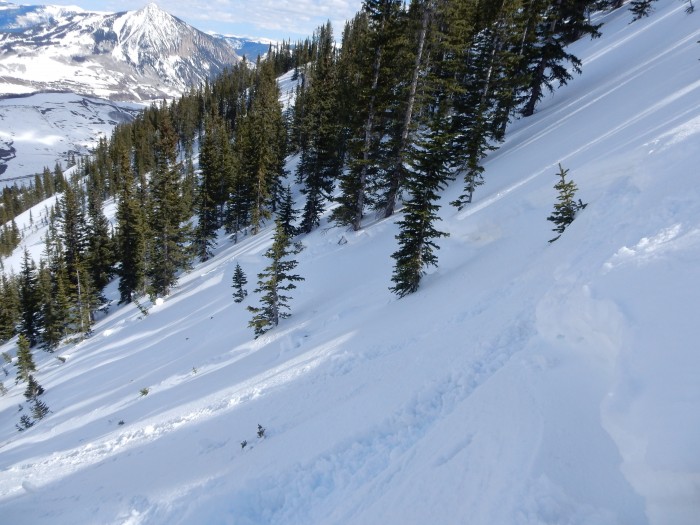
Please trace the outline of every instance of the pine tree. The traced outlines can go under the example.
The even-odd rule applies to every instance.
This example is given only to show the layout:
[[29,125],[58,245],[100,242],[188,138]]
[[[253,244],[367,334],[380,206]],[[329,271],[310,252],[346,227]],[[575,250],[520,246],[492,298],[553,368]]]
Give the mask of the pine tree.
[[522,116],[531,116],[534,112],[536,105],[543,97],[543,88],[547,88],[551,93],[556,85],[566,85],[573,77],[565,65],[566,61],[570,64],[573,71],[580,74],[582,70],[582,62],[565,48],[567,44],[585,34],[589,34],[594,38],[600,36],[599,25],[591,25],[585,14],[586,3],[575,0],[534,0],[527,11],[532,20],[527,26],[533,26],[533,30],[528,33],[527,42],[524,53],[530,80],[527,90],[527,101],[522,110]]
[[339,204],[333,211],[330,219],[341,225],[349,225],[356,231],[360,228],[365,208],[371,201],[370,189],[375,184],[383,165],[385,152],[382,143],[384,116],[389,106],[390,88],[388,81],[392,64],[390,53],[396,42],[401,3],[395,0],[366,0],[363,5],[363,12],[346,26],[339,60],[340,76],[346,80],[341,85],[341,98],[344,106],[343,117],[346,121],[348,139],[347,152],[349,169],[340,176],[340,196],[336,199]]
[[276,208],[280,194],[280,181],[285,176],[284,163],[286,152],[286,137],[285,124],[279,100],[279,88],[276,81],[272,62],[267,60],[263,62],[258,61],[249,110],[239,126],[239,132],[247,134],[247,140],[242,143],[245,147],[240,150],[240,168],[252,191],[252,199],[249,213],[253,234],[257,233],[262,223],[270,217],[271,212]]
[[27,385],[25,390],[24,395],[27,401],[32,401],[44,393],[44,388],[39,384],[31,373],[27,376]]
[[18,382],[22,381],[27,382],[32,372],[36,372],[36,367],[31,352],[29,340],[22,334],[20,334],[17,343],[17,359],[16,364],[17,370],[16,381]]
[[3,271],[0,275],[0,342],[6,342],[15,335],[20,317],[19,306],[19,298],[17,286],[17,279],[10,279]]
[[111,280],[114,272],[114,241],[110,233],[110,224],[104,213],[102,196],[98,187],[92,187],[88,193],[88,207],[87,242],[86,261],[91,281],[95,289],[98,302],[104,302],[102,291]]
[[558,201],[554,206],[554,212],[546,219],[557,225],[552,230],[560,234],[548,241],[551,243],[557,240],[561,235],[569,224],[571,224],[579,211],[587,206],[581,200],[575,201],[575,194],[578,188],[574,182],[565,180],[569,170],[563,168],[559,163],[559,173],[556,175],[560,178],[554,187],[559,193]]
[[332,193],[335,182],[342,170],[343,158],[340,150],[339,129],[337,120],[338,102],[337,92],[339,79],[336,64],[332,29],[329,23],[320,28],[316,36],[317,42],[317,56],[309,70],[307,91],[302,98],[304,105],[304,114],[302,118],[302,135],[300,147],[301,153],[297,169],[297,180],[303,184],[302,192],[306,198],[300,227],[301,231],[308,233],[318,226],[326,204]]
[[297,218],[298,212],[294,207],[293,199],[290,187],[286,186],[282,191],[282,196],[277,219],[281,223],[286,235],[291,239],[298,234],[298,228],[293,224]]
[[631,0],[629,9],[634,15],[632,20],[633,22],[640,19],[644,17],[648,17],[652,10],[652,4],[657,0]]
[[19,327],[19,331],[26,339],[30,347],[36,345],[39,340],[40,334],[40,313],[41,309],[38,285],[36,265],[30,256],[27,248],[25,246],[19,278],[19,309],[21,313]]
[[412,170],[406,184],[410,196],[404,207],[404,218],[399,222],[400,232],[397,236],[399,248],[391,257],[396,260],[392,277],[394,284],[390,289],[400,297],[416,292],[428,266],[437,266],[437,257],[434,252],[439,248],[434,239],[449,235],[434,228],[434,223],[441,219],[437,216],[439,192],[451,178],[447,152],[451,138],[449,119],[439,110],[432,118],[430,123],[420,132],[412,153],[411,166]]
[[190,236],[190,225],[186,221],[185,210],[180,192],[180,166],[177,160],[177,138],[168,112],[164,106],[160,112],[160,122],[158,123],[154,172],[151,177],[150,192],[150,240],[147,275],[149,280],[149,294],[153,297],[161,297],[168,294],[177,281],[176,275],[179,270],[188,268],[191,260],[188,244]]
[[297,287],[294,283],[305,279],[297,275],[290,273],[299,264],[290,257],[299,253],[302,249],[298,246],[291,243],[280,222],[277,221],[272,247],[265,254],[271,263],[258,276],[258,287],[254,292],[260,294],[261,307],[248,306],[248,310],[254,314],[248,326],[254,328],[256,338],[277,326],[280,320],[290,316],[288,301],[292,298],[284,293]]
[[116,216],[117,221],[116,236],[116,272],[119,277],[118,289],[120,294],[120,303],[127,303],[131,302],[133,294],[142,294],[145,289],[146,255],[146,241],[147,229],[145,211],[140,200],[135,178],[131,168],[127,149],[119,149],[118,154],[118,168],[122,184],[118,198]]
[[248,281],[239,263],[237,261],[233,276],[233,283],[232,285],[234,289],[233,297],[235,302],[238,303],[242,302],[248,294],[248,293],[245,287]]
[[32,415],[36,421],[43,419],[50,411],[49,407],[45,403],[39,399],[35,398],[31,407]]
[[196,202],[196,208],[198,220],[194,235],[195,251],[201,262],[211,258],[212,250],[218,229],[221,224],[220,209],[224,202],[228,185],[227,177],[228,163],[232,154],[224,121],[221,117],[214,115],[205,120],[204,136],[200,148],[200,167],[201,173]]

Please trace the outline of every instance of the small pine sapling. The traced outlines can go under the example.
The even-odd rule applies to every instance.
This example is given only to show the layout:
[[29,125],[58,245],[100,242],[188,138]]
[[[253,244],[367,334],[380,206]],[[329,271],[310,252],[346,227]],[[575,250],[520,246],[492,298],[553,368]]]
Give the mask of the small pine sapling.
[[246,276],[241,267],[237,261],[234,272],[232,285],[234,289],[233,298],[236,303],[241,303],[245,298],[248,294],[247,290],[244,288],[248,281]]
[[257,437],[262,439],[265,435],[265,431],[266,429],[259,424],[258,423],[257,433]]
[[147,387],[141,388],[139,392],[142,397],[148,395],[150,391],[151,390]]
[[37,398],[35,398],[31,409],[34,419],[38,421],[42,419],[49,413],[49,409],[47,405],[42,401]]
[[21,432],[33,426],[35,424],[27,414],[21,416],[19,424],[16,424],[16,428]]
[[32,374],[29,374],[27,382],[27,386],[24,393],[25,398],[29,401],[35,400],[44,393],[44,389],[36,380]]
[[240,444],[242,449],[243,449],[248,445],[247,440],[242,440]]
[[580,200],[576,201],[574,198],[577,188],[576,184],[572,181],[567,181],[566,176],[569,170],[563,168],[559,163],[559,172],[557,175],[561,179],[553,186],[559,192],[558,201],[554,206],[554,212],[546,219],[557,225],[552,229],[559,234],[554,238],[549,240],[550,244],[559,238],[566,228],[574,219],[579,210],[584,209],[587,205]]

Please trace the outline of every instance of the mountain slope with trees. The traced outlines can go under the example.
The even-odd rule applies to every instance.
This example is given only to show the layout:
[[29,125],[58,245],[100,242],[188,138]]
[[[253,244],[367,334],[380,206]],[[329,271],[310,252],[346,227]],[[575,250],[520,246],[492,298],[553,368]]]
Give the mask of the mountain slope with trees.
[[[633,22],[627,9],[592,17],[601,38],[579,40],[565,48],[583,68],[524,118],[530,81],[496,70],[488,57],[509,47],[495,29],[522,14],[518,10],[464,11],[456,19],[442,2],[415,2],[407,12],[388,4],[385,18],[373,2],[345,30],[341,49],[328,49],[327,26],[293,52],[276,53],[254,70],[239,67],[173,103],[150,107],[133,124],[123,125],[68,177],[52,179],[60,188],[48,227],[23,239],[28,248],[50,239],[39,265],[14,254],[5,264],[21,269],[17,281],[3,281],[3,318],[7,357],[29,350],[35,364],[31,386],[5,380],[0,405],[2,465],[0,496],[8,520],[67,522],[199,523],[226,520],[244,523],[461,522],[466,517],[477,523],[692,523],[699,509],[693,495],[697,399],[694,305],[699,211],[694,175],[699,113],[691,103],[696,89],[697,22],[681,3],[657,1],[653,15]],[[549,243],[562,172],[588,205],[577,210],[556,242]],[[259,292],[290,292],[279,305],[286,312],[256,334]],[[383,24],[397,24],[380,46],[392,59],[361,43]],[[459,34],[468,43],[473,70],[454,58]],[[231,297],[245,284],[240,273],[259,276],[258,291]],[[113,264],[100,270],[98,253],[113,253]],[[114,234],[105,236],[101,213],[114,220]],[[64,312],[63,322],[47,325],[48,312]],[[23,226],[39,207],[12,217]],[[477,98],[484,103],[476,119],[467,116]],[[272,99],[294,98],[294,106],[274,107]],[[358,102],[341,94],[357,84]],[[267,70],[287,74],[275,86]],[[179,221],[160,220],[172,206]],[[59,341],[52,354],[42,350],[46,341]],[[289,235],[305,249],[289,252]],[[106,271],[118,277],[99,289]],[[267,147],[252,139],[264,129]],[[365,191],[362,207],[349,195]],[[275,263],[287,261],[277,282]],[[74,505],[75,497],[90,499],[92,505]]]

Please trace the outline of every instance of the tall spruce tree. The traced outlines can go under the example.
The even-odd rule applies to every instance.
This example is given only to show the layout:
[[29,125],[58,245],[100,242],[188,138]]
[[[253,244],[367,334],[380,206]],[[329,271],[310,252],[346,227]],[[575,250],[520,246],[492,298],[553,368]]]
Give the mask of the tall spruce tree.
[[226,200],[227,189],[229,185],[229,171],[232,167],[231,163],[232,154],[225,123],[222,117],[215,114],[206,118],[203,137],[200,149],[200,181],[197,192],[196,207],[198,221],[194,234],[195,251],[201,262],[207,260],[211,257],[218,228],[222,222],[221,208]]
[[588,3],[577,0],[533,0],[527,12],[532,18],[532,31],[526,36],[528,43],[524,52],[527,60],[530,80],[527,90],[527,101],[522,110],[522,116],[530,116],[534,113],[536,105],[544,96],[543,87],[552,92],[556,85],[566,85],[573,77],[566,66],[568,62],[575,73],[582,73],[582,65],[581,60],[566,49],[566,45],[573,40],[586,34],[596,37],[600,36],[599,25],[592,25],[584,12]]
[[372,199],[369,189],[375,184],[384,164],[384,149],[382,145],[384,117],[390,104],[391,87],[389,81],[393,64],[390,52],[395,51],[401,12],[401,2],[394,0],[368,0],[363,3],[363,12],[346,26],[339,62],[344,81],[341,87],[348,93],[341,93],[347,107],[345,111],[349,136],[348,143],[348,170],[341,176],[339,206],[334,209],[331,219],[341,225],[349,225],[356,231],[360,228],[365,209]]
[[285,293],[296,288],[294,283],[305,280],[298,275],[291,273],[298,264],[292,257],[300,252],[301,248],[291,242],[285,232],[282,224],[277,220],[272,246],[265,254],[269,261],[269,265],[258,275],[258,286],[254,292],[260,294],[260,307],[248,306],[248,310],[254,315],[248,325],[254,329],[256,338],[278,325],[280,320],[290,316],[288,302],[292,298]]
[[23,335],[31,348],[38,343],[40,336],[40,316],[41,312],[40,299],[38,287],[38,280],[36,264],[30,256],[27,248],[25,246],[19,276],[19,309],[21,313],[19,327],[19,333]]
[[342,169],[343,159],[340,151],[339,128],[337,120],[338,100],[337,93],[339,79],[337,74],[335,46],[330,22],[320,28],[315,36],[317,51],[307,77],[307,90],[302,99],[304,103],[304,113],[301,126],[303,128],[300,149],[301,153],[296,175],[303,186],[301,191],[306,197],[300,228],[303,232],[308,233],[318,226],[337,179]]
[[149,292],[152,297],[161,297],[168,294],[177,281],[177,272],[189,267],[191,259],[188,243],[190,239],[190,225],[186,221],[185,209],[180,192],[180,164],[177,158],[177,137],[169,113],[164,105],[160,111],[155,148],[155,165],[150,184],[150,217],[149,222],[151,231],[147,274],[149,281]]
[[0,272],[0,342],[5,342],[12,338],[15,334],[20,316],[19,309],[19,299],[17,287],[17,279],[10,279],[4,272]]
[[119,278],[118,288],[120,296],[119,303],[127,303],[131,302],[133,294],[142,294],[145,290],[146,254],[146,239],[147,231],[145,211],[141,204],[134,174],[133,174],[127,149],[122,147],[118,152],[118,162],[117,167],[120,173],[121,187],[118,197],[116,216],[117,221],[116,234],[116,273]]
[[245,146],[240,153],[240,168],[252,191],[252,200],[249,214],[253,233],[257,233],[262,223],[269,218],[279,202],[281,186],[281,179],[285,176],[284,161],[286,154],[286,137],[285,124],[279,99],[280,95],[274,72],[273,64],[270,60],[262,61],[258,60],[255,81],[253,86],[249,110],[242,122],[248,135]]
[[451,137],[449,119],[443,109],[436,112],[417,135],[411,158],[411,170],[406,182],[409,198],[404,207],[404,218],[399,222],[400,232],[397,236],[399,248],[392,256],[395,262],[392,278],[393,286],[389,288],[400,297],[417,291],[426,268],[430,266],[437,266],[437,257],[434,250],[440,249],[435,240],[449,234],[435,229],[435,223],[440,219],[437,213],[439,209],[439,193],[450,179],[453,167],[447,163]]

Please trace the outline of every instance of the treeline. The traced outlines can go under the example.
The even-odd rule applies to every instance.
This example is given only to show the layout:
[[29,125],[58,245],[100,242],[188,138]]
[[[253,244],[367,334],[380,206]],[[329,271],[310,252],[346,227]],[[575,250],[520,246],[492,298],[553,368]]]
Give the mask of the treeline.
[[[82,163],[51,210],[45,251],[37,265],[26,251],[19,276],[3,276],[0,286],[0,341],[21,332],[29,343],[53,351],[64,337],[87,335],[98,311],[105,306],[103,290],[116,276],[121,303],[167,295],[193,260],[210,258],[218,231],[223,228],[236,241],[241,234],[254,234],[274,216],[286,237],[314,231],[331,202],[336,204],[329,218],[334,224],[358,230],[368,216],[389,217],[403,205],[391,289],[401,297],[416,290],[427,265],[437,264],[438,214],[438,195],[447,182],[461,175],[464,189],[454,206],[467,206],[484,178],[482,159],[503,140],[508,122],[515,116],[531,116],[545,92],[567,82],[582,63],[564,47],[578,37],[598,35],[598,27],[589,23],[589,10],[614,2],[567,0],[416,0],[407,5],[399,0],[366,0],[360,13],[345,26],[339,47],[330,24],[320,27],[310,39],[297,44],[283,43],[253,67],[244,62],[171,103],[154,104],[130,123],[118,126],[109,140],[101,140],[92,158]],[[292,105],[282,111],[277,76],[292,70],[297,81]],[[286,176],[292,175],[304,199],[295,210]],[[116,221],[111,225],[103,212],[105,199],[116,201]],[[285,173],[286,158],[293,153],[299,156],[295,173]]]

